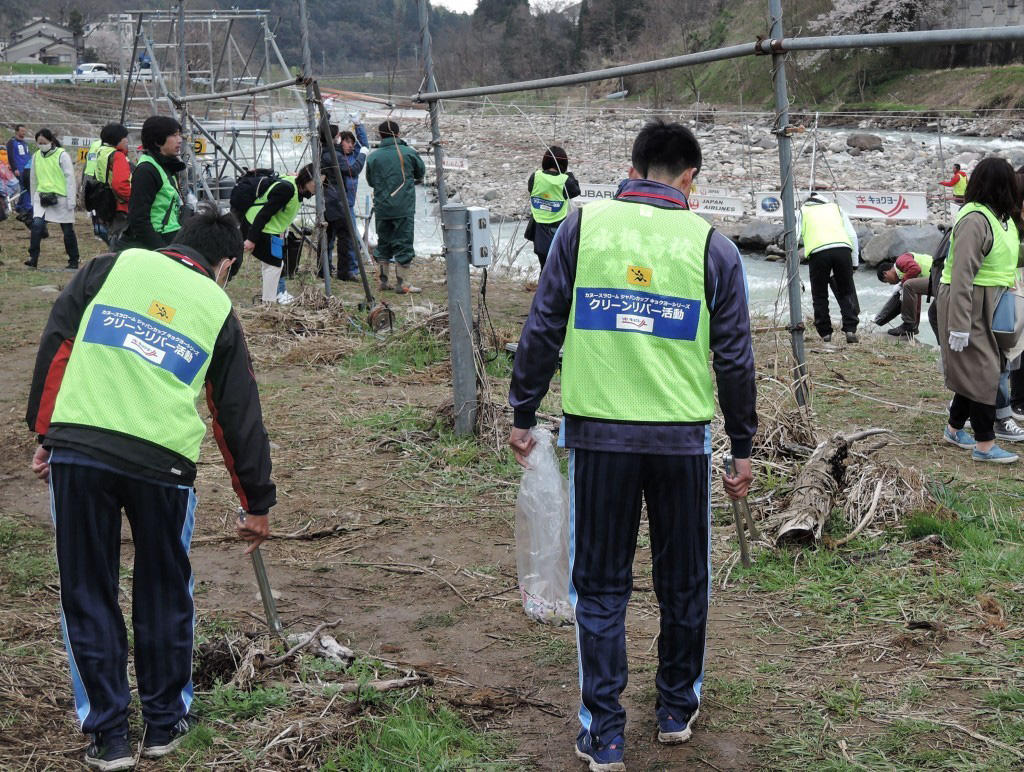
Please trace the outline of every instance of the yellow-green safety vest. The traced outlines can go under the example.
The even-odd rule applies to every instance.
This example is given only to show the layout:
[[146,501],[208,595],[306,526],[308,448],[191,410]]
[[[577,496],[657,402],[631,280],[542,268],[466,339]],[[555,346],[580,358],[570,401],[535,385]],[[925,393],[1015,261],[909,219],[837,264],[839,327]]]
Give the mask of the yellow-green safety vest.
[[51,424],[87,426],[134,437],[167,449],[195,463],[207,428],[194,405],[203,387],[217,337],[231,309],[231,301],[216,282],[185,265],[162,254],[143,249],[127,249],[118,256],[108,276],[83,314],[55,403]]
[[267,189],[254,203],[247,211],[245,217],[250,224],[254,221],[263,205],[267,202],[270,193],[273,188],[283,183],[289,183],[293,189],[293,195],[289,203],[271,217],[263,228],[264,233],[280,236],[286,232],[298,213],[301,203],[296,182],[296,176],[283,176],[271,185]]
[[706,253],[712,230],[706,221],[691,211],[663,209],[645,204],[614,200],[589,203],[581,212],[578,261],[563,356],[562,401],[565,415],[601,420],[680,424],[709,422],[714,414],[713,388],[709,368],[709,318],[704,285]]
[[139,165],[146,163],[153,165],[157,170],[161,179],[161,186],[156,195],[150,210],[150,221],[152,226],[157,233],[164,234],[176,232],[180,229],[178,211],[181,204],[181,199],[177,188],[172,182],[159,162],[147,153],[143,153],[139,159]]
[[805,255],[809,255],[825,246],[844,245],[849,246],[852,250],[853,245],[849,235],[846,231],[840,207],[834,203],[804,205],[801,209],[801,235],[804,245]]
[[[927,277],[930,273],[933,262],[933,256],[921,253],[910,253],[920,268],[922,276]],[[893,264],[899,278],[901,281],[906,274]]]
[[952,189],[954,195],[962,197],[965,194],[968,182],[968,178],[966,173],[962,173],[957,179]]
[[[984,257],[981,265],[972,283],[978,286],[994,286],[1013,287],[1016,282],[1017,266],[1020,242],[1017,226],[1011,219],[1004,222],[1000,221],[987,206],[972,201],[960,209],[954,223],[954,234],[956,226],[968,213],[979,212],[985,216],[989,223],[993,236],[992,248]],[[950,284],[955,254],[955,234],[950,240],[948,256],[945,262],[940,281],[944,284]]]
[[102,141],[98,139],[93,141],[87,151],[85,168],[83,173],[85,177],[89,177],[96,178],[96,164],[99,153],[102,147]]
[[32,163],[35,170],[37,185],[37,192],[42,193],[54,193],[60,196],[67,196],[67,182],[60,164],[60,157],[66,153],[63,148],[59,147],[45,155],[39,149],[34,153]]
[[94,170],[92,175],[97,181],[109,184],[108,173],[108,168],[116,148],[108,145],[104,145],[100,149],[97,154]]
[[534,174],[531,195],[531,213],[534,220],[539,223],[546,224],[551,224],[559,222],[567,216],[569,209],[564,191],[564,187],[568,179],[567,173],[553,175],[538,169]]

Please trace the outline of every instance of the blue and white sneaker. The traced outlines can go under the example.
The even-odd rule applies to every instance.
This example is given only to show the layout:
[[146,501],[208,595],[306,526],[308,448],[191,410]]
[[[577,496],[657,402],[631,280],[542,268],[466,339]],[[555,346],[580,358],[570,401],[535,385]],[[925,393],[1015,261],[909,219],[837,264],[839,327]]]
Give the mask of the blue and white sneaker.
[[975,448],[976,444],[975,440],[963,429],[957,430],[955,434],[950,431],[950,426],[944,428],[944,440],[960,448],[970,450]]
[[665,706],[658,706],[656,713],[659,729],[657,738],[660,743],[667,744],[680,744],[688,741],[692,735],[692,726],[699,714],[699,709],[692,714],[687,721],[676,719]]
[[191,717],[187,715],[170,727],[160,728],[147,724],[141,755],[146,758],[151,759],[161,758],[175,751],[193,726]]
[[972,453],[972,459],[975,461],[1006,464],[1014,463],[1019,460],[1019,456],[1004,450],[997,445],[995,445],[987,452],[981,451],[975,448]]
[[101,732],[90,735],[91,742],[86,752],[85,763],[88,767],[105,772],[116,772],[133,769],[137,765],[128,740],[128,728],[126,723],[124,726],[109,732]]
[[624,739],[621,735],[617,736],[610,742],[601,746],[596,745],[590,733],[581,729],[576,742],[575,751],[577,757],[582,760],[588,762],[590,772],[625,772],[624,757]]

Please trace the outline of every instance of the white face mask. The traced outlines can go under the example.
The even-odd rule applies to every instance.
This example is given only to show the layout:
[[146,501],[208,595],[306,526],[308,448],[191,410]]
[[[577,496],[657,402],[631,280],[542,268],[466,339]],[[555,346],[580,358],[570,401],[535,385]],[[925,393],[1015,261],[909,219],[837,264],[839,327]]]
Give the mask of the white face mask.
[[38,142],[37,145],[41,151],[46,152],[51,149],[51,144],[47,142]]

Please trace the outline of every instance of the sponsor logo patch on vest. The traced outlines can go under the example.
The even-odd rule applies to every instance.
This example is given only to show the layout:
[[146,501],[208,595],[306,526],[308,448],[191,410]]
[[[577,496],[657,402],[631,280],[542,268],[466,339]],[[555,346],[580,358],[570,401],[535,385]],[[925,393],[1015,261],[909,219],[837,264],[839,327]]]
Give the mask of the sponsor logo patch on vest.
[[601,330],[617,332],[640,332],[662,338],[692,341],[696,340],[702,302],[698,300],[653,294],[648,292],[607,288],[577,287],[574,304],[574,328],[580,330]]
[[147,313],[151,316],[161,321],[170,322],[173,320],[176,310],[168,305],[159,301],[153,300],[149,308]]
[[132,311],[104,305],[95,305],[91,314],[83,338],[85,342],[129,350],[147,362],[169,372],[184,383],[191,384],[209,356],[197,343],[165,326],[155,323]]
[[653,274],[653,269],[631,265],[627,267],[627,283],[640,286],[650,286]]

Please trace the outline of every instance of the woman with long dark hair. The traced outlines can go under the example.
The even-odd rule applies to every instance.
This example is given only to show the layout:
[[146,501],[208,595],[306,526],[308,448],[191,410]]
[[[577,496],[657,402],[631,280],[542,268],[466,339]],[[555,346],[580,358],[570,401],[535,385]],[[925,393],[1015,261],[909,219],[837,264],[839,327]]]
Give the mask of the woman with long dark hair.
[[73,162],[51,130],[46,127],[36,131],[35,140],[38,149],[31,158],[30,184],[33,215],[28,259],[24,264],[33,268],[37,266],[41,241],[48,222],[59,224],[63,233],[65,250],[68,257],[67,270],[76,270],[79,266],[79,248],[74,228],[76,196],[76,185]]
[[[1013,464],[1019,457],[996,446],[994,429],[996,394],[1005,359],[992,330],[992,321],[996,305],[1004,292],[1015,285],[1020,261],[1021,198],[1013,168],[1003,158],[987,158],[980,162],[971,176],[965,194],[965,204],[957,215],[937,297],[939,333],[946,387],[955,392],[943,437],[947,442],[972,451],[972,458],[977,461]],[[973,438],[963,430],[968,418],[971,422]]]

